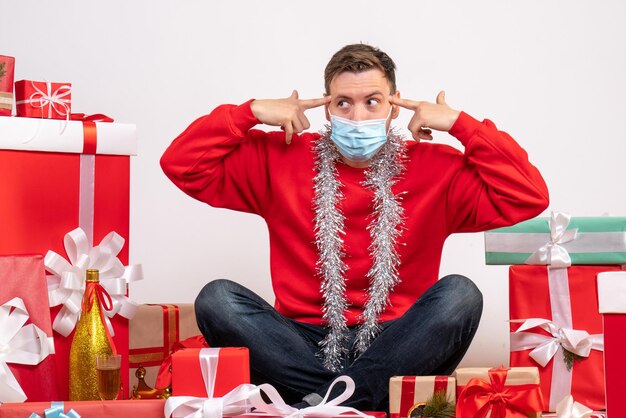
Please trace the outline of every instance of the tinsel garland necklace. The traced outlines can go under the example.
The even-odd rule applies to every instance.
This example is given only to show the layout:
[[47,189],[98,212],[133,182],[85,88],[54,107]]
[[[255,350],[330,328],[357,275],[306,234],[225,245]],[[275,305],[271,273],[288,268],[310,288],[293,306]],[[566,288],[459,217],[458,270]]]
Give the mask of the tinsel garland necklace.
[[[342,370],[342,360],[350,351],[346,346],[348,329],[345,314],[347,306],[345,276],[348,267],[344,261],[344,216],[341,210],[341,202],[344,197],[338,177],[336,165],[341,157],[330,137],[330,127],[326,127],[314,147],[316,158],[314,183],[315,241],[319,255],[316,268],[322,279],[321,289],[324,299],[323,318],[330,329],[325,339],[321,342],[324,366],[331,371]],[[366,276],[370,283],[367,300],[360,318],[354,348],[357,355],[363,354],[380,330],[378,318],[389,302],[389,293],[401,281],[397,271],[400,261],[397,249],[397,241],[403,226],[403,208],[400,203],[400,198],[392,193],[392,187],[398,180],[404,169],[404,160],[406,156],[406,147],[403,139],[392,130],[388,134],[388,139],[365,170],[365,178],[362,184],[373,192],[373,213],[368,228],[372,240],[369,248],[372,265]]]

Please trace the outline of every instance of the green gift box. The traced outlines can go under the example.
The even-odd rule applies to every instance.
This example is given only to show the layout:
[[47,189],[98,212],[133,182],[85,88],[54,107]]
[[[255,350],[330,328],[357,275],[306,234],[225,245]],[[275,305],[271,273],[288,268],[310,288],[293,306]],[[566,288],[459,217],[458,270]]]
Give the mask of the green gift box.
[[626,264],[626,217],[573,217],[557,211],[549,218],[536,218],[508,227],[485,232],[485,251],[486,265],[538,264],[565,267],[571,265]]

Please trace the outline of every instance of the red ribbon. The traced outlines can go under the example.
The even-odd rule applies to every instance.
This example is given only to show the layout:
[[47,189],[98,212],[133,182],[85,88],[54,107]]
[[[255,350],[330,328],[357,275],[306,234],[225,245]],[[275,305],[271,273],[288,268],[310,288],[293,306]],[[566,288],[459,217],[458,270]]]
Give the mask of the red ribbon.
[[115,121],[110,117],[103,114],[99,114],[87,115],[83,113],[73,113],[69,116],[71,120],[83,122],[83,135],[84,141],[83,154],[96,154],[97,150],[97,135],[96,122],[104,122],[109,123]]
[[[406,418],[408,411],[416,404],[415,393],[415,389],[417,377],[415,376],[403,376],[401,381],[400,402],[400,406],[399,413],[390,413],[390,418]],[[434,376],[433,394],[439,391],[443,391],[446,395],[448,385],[449,377],[447,376]],[[427,401],[423,399],[419,401]]]
[[172,376],[170,369],[172,362],[172,354],[182,349],[189,348],[205,348],[209,347],[202,335],[195,335],[197,336],[190,337],[182,341],[177,342],[173,344],[171,352],[165,359],[161,365],[158,372],[156,381],[155,388],[160,389],[164,389],[172,385]]
[[447,392],[448,380],[448,376],[435,376],[433,393],[439,392],[442,391],[445,395]]
[[112,122],[115,120],[108,116],[103,114],[99,114],[87,115],[84,113],[72,113],[70,116],[70,120],[82,121],[99,122]]
[[89,282],[86,284],[85,295],[82,302],[82,313],[86,314],[89,309],[91,309],[94,303],[98,303],[101,320],[105,330],[105,333],[113,354],[117,354],[116,348],[108,327],[105,317],[104,310],[111,311],[113,306],[111,297],[101,284],[97,282]]
[[490,410],[492,418],[526,418],[529,412],[541,411],[543,407],[543,398],[538,384],[529,384],[505,386],[508,369],[499,368],[489,370],[490,384],[478,378],[472,378],[458,397],[456,411],[456,418],[484,418]]

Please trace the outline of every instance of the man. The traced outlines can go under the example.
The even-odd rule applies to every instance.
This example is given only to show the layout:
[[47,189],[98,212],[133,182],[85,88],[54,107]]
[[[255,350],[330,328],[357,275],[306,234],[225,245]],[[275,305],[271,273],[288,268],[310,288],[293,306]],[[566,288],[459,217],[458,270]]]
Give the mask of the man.
[[[258,214],[264,218],[269,229],[271,273],[276,300],[273,307],[246,288],[227,279],[209,282],[195,301],[198,324],[210,346],[249,346],[253,382],[271,382],[288,401],[302,406],[318,404],[334,378],[341,373],[353,377],[357,391],[346,404],[367,410],[387,408],[389,376],[450,374],[462,359],[477,328],[482,310],[482,296],[474,284],[464,276],[452,275],[437,281],[443,243],[450,233],[479,231],[513,224],[537,215],[548,206],[548,191],[540,174],[514,140],[488,120],[481,122],[448,106],[442,91],[434,103],[403,99],[396,88],[394,63],[384,52],[362,43],[344,47],[330,59],[325,71],[325,97],[302,101],[295,90],[288,99],[252,100],[239,106],[223,105],[193,123],[166,151],[160,163],[168,177],[184,192],[211,205]],[[305,112],[323,106],[331,126],[320,134],[305,132],[310,126]],[[403,108],[413,114],[409,127],[413,140],[405,141],[389,126]],[[448,132],[465,146],[465,154],[445,145],[423,142],[432,139],[432,130]],[[259,123],[282,128],[270,133],[252,129]]]

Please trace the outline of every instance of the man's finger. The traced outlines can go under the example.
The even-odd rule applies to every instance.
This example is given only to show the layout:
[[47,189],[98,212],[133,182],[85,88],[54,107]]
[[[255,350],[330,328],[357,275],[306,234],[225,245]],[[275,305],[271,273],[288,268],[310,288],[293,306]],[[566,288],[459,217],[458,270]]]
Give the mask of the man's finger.
[[293,128],[291,122],[287,122],[281,127],[284,129],[285,133],[285,140],[287,144],[290,144],[292,140],[293,130]]
[[429,140],[429,141],[433,140],[432,131],[428,129],[422,128],[418,131],[418,134],[419,138],[425,140]]
[[304,114],[305,113],[299,113],[298,112],[297,117],[304,129],[302,130],[306,130],[310,128],[310,124],[307,118]]
[[445,105],[446,104],[445,99],[445,90],[444,92],[443,90],[439,92],[436,99],[436,103],[439,104]]
[[389,102],[407,109],[414,110],[419,106],[421,102],[414,101],[397,97],[392,96],[389,98]]
[[300,100],[300,105],[302,109],[306,110],[314,108],[330,103],[331,99],[330,95],[325,97],[314,99]]
[[294,89],[292,92],[292,93],[289,98],[290,99],[296,99],[297,101],[298,97],[298,93],[297,90]]
[[291,121],[291,124],[293,128],[295,133],[299,133],[305,130],[304,126],[301,122],[298,117],[294,117]]

